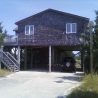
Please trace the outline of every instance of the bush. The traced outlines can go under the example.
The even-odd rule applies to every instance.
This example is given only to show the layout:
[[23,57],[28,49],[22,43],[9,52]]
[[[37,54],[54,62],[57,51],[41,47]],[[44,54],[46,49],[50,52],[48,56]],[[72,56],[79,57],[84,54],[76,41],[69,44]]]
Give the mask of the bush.
[[98,98],[98,75],[96,74],[91,74],[87,75],[84,77],[82,85],[77,88],[74,89],[71,94],[68,95],[67,98]]

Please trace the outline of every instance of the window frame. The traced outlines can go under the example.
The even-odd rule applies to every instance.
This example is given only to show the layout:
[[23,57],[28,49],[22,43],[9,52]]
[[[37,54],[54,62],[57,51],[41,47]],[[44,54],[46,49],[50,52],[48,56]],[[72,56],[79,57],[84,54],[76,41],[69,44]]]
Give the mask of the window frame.
[[[66,33],[73,33],[77,33],[77,23],[67,23],[66,26]],[[67,32],[67,25],[70,24],[70,29],[71,27],[70,32]],[[76,28],[75,27],[76,31],[74,32],[72,30],[72,25],[75,24],[75,26]]]
[[[25,25],[25,35],[29,35],[34,35],[34,25]],[[33,33],[31,34],[30,33],[30,26],[33,26]],[[26,26],[29,26],[29,33],[27,34],[26,31]]]

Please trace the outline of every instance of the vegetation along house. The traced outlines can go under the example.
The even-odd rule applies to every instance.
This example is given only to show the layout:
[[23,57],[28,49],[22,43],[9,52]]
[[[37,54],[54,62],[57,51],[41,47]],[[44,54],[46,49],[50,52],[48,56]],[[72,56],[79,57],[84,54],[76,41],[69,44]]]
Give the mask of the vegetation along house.
[[[15,33],[15,36],[13,36],[9,35],[5,37],[3,45],[3,52],[2,63],[10,69],[14,71],[30,69],[38,68],[43,69],[45,68],[50,70],[48,71],[51,72],[51,70],[55,70],[57,68],[60,70],[59,68],[63,54],[62,55],[63,51],[74,51],[80,50],[80,48],[84,43],[84,41],[81,41],[81,33],[85,33],[86,27],[89,21],[89,19],[81,16],[75,15],[68,13],[63,12],[52,9],[48,9],[46,10],[41,12],[26,18],[19,21],[15,23],[17,26],[18,27],[14,29]],[[12,55],[9,53],[13,47],[13,51],[14,51]],[[82,68],[83,70],[83,65]]]

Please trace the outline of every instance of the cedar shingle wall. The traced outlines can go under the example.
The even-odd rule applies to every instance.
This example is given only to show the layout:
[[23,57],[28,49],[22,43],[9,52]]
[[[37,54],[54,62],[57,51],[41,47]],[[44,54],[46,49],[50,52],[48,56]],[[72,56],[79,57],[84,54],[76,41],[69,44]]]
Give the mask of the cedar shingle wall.
[[[18,25],[19,35],[19,44],[22,45],[30,45],[35,46],[52,45],[79,45],[82,43],[79,40],[80,35],[84,32],[84,23],[86,22],[81,19],[74,17],[66,15],[65,17],[65,15],[54,12],[47,12],[43,14],[33,18],[25,21]],[[66,35],[66,23],[77,23],[77,32],[76,34],[72,34]],[[34,35],[25,35],[25,25],[34,25]]]

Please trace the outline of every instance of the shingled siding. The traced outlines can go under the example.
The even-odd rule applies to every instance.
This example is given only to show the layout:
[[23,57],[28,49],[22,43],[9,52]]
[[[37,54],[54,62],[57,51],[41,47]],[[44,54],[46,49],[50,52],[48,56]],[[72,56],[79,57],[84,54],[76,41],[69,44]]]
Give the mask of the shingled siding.
[[[47,12],[36,17],[33,17],[27,20],[22,22],[19,24],[18,25],[19,35],[18,33],[19,39],[19,45],[29,45],[36,46],[53,45],[80,45],[82,44],[79,39],[81,37],[81,33],[85,32],[84,31],[84,27],[86,22],[82,19],[72,16],[65,15],[54,12],[50,12],[52,11],[48,12]],[[77,23],[77,33],[70,34],[66,34],[66,23]],[[25,35],[25,25],[34,25],[34,35]]]

